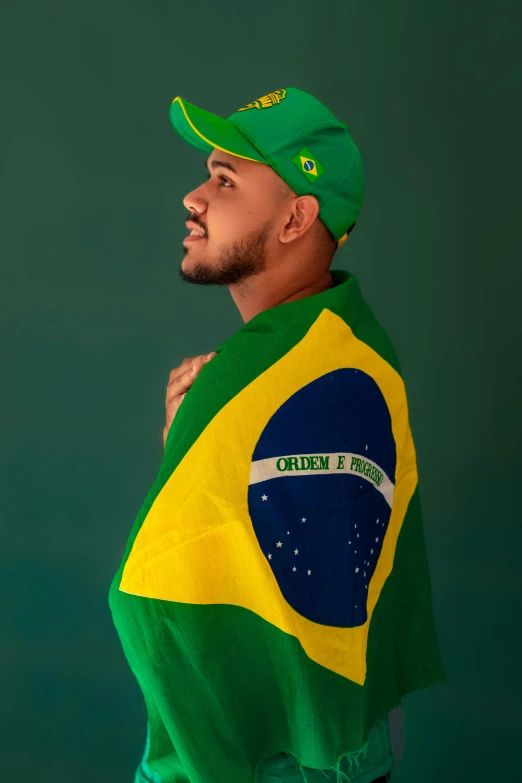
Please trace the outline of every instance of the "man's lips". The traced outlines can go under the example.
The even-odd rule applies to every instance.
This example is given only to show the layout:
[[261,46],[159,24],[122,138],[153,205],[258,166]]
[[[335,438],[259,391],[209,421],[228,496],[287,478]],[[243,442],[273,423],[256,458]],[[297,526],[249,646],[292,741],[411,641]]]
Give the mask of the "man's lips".
[[[195,230],[199,232],[202,232],[203,236],[203,238],[206,238],[207,234],[204,228],[198,225],[191,221],[187,221],[189,222],[186,222],[186,226],[189,231]],[[197,235],[193,235],[191,236],[195,236]]]
[[184,243],[189,242],[189,243],[194,241],[201,240],[206,240],[207,236],[193,235],[189,235],[185,237],[183,241]]

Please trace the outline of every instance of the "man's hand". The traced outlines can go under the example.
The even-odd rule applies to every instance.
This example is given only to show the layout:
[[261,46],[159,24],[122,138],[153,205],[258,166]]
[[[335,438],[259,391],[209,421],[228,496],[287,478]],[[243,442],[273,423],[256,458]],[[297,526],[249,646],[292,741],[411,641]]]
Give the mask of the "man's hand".
[[163,430],[163,444],[165,449],[166,440],[170,427],[187,391],[191,386],[205,363],[215,356],[215,351],[207,355],[203,355],[185,358],[181,365],[171,371],[166,393],[166,423]]

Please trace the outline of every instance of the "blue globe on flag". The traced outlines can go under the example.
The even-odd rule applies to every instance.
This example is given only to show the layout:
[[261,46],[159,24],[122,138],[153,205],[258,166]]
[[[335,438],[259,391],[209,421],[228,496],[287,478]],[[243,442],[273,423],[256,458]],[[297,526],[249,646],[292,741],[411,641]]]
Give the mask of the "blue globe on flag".
[[294,610],[311,621],[334,627],[354,627],[366,623],[368,587],[378,561],[391,514],[396,465],[396,449],[389,410],[382,393],[374,379],[362,370],[343,368],[326,374],[297,391],[276,411],[262,432],[253,453],[248,498],[249,513],[256,537],[285,599]]

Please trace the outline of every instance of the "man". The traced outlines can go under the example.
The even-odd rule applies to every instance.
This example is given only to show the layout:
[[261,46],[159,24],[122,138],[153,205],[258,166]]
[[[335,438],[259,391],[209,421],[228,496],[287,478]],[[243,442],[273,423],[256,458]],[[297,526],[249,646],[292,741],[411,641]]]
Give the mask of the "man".
[[[183,203],[192,215],[186,226],[192,234],[184,240],[185,258],[179,272],[184,281],[200,285],[227,285],[245,323],[262,310],[321,292],[334,285],[329,269],[338,244],[319,216],[319,203],[315,195],[298,196],[271,167],[265,164],[233,156],[215,148],[206,162],[208,177],[206,182],[184,197]],[[204,237],[194,236],[194,231],[202,231]]]
[[434,631],[413,445],[400,366],[390,342],[366,304],[353,274],[330,268],[335,253],[357,222],[365,189],[361,156],[347,128],[318,100],[298,88],[285,88],[246,104],[225,120],[176,97],[171,106],[171,123],[183,139],[206,152],[207,180],[184,197],[189,214],[180,277],[196,285],[227,285],[246,325],[219,347],[209,364],[190,356],[170,375],[163,463],[130,535],[124,558],[111,586],[109,601],[127,659],[141,686],[147,707],[147,744],[134,783],[274,783],[278,781],[385,781],[402,754],[402,696],[445,679]]
[[[191,218],[186,224],[190,232],[184,241],[185,260],[178,272],[184,281],[200,285],[227,285],[245,323],[262,310],[324,291],[334,285],[329,271],[338,243],[319,217],[318,199],[312,195],[298,196],[270,166],[235,156],[215,148],[204,165],[208,168],[208,180],[183,198],[184,204],[191,213]],[[207,357],[189,357],[182,365],[171,372],[166,398],[166,422],[163,432],[164,444],[176,412]],[[354,222],[346,234],[353,230]]]

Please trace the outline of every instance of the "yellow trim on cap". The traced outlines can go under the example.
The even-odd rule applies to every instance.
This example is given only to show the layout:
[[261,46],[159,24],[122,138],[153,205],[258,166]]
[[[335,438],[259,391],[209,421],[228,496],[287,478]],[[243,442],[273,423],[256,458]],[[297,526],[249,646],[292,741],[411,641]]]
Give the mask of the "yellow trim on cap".
[[337,246],[337,248],[341,247],[341,246],[346,240],[348,235],[347,231],[338,241]]
[[172,102],[179,101],[181,107],[184,113],[186,119],[189,124],[196,134],[206,142],[212,146],[234,156],[249,160],[256,162],[264,163],[264,161],[259,161],[256,159],[241,155],[236,152],[231,151],[219,146],[205,137],[199,131],[193,124],[189,118],[180,96],[176,96]]

